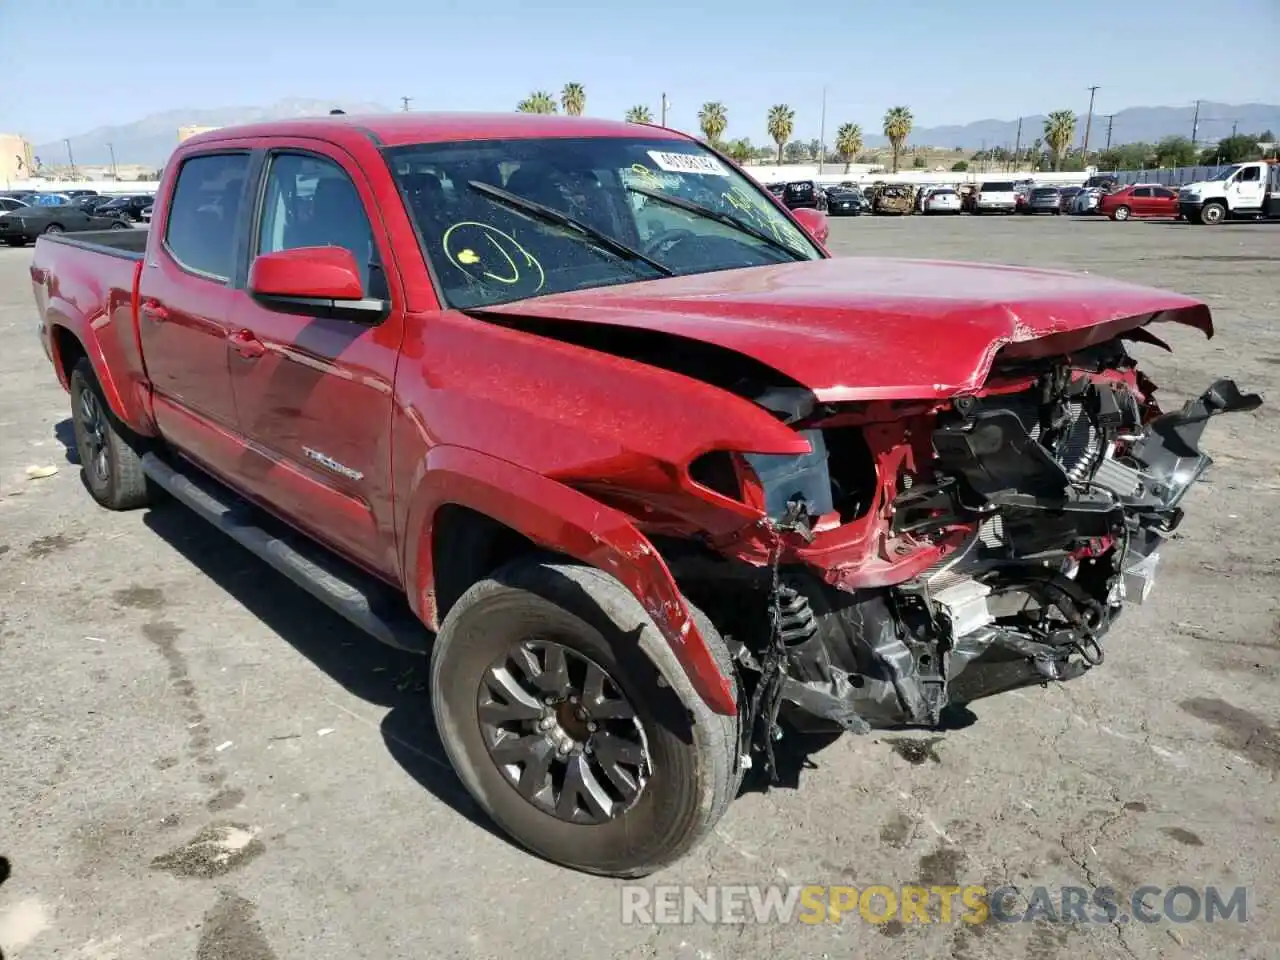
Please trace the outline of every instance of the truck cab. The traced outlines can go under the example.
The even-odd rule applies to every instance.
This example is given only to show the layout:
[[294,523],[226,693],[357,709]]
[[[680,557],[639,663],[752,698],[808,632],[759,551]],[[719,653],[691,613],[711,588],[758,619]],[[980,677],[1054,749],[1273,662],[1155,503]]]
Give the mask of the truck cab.
[[1178,194],[1180,216],[1193,223],[1215,225],[1229,219],[1280,219],[1280,163],[1273,161],[1257,161],[1236,164],[1222,168],[1210,179],[1185,185]]

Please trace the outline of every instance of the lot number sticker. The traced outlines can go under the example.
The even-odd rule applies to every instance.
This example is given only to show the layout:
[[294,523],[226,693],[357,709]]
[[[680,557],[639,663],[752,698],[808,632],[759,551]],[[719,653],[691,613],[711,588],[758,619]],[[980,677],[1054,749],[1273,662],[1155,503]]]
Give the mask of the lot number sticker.
[[647,151],[649,156],[659,168],[667,172],[721,176],[728,176],[729,172],[716,158],[704,155],[653,151]]

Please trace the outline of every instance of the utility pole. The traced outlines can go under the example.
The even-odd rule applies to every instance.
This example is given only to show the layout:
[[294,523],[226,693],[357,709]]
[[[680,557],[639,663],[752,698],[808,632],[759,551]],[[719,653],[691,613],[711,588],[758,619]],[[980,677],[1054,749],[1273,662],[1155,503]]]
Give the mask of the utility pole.
[[1014,169],[1016,170],[1020,162],[1020,149],[1022,128],[1023,118],[1019,117],[1014,151]]
[[116,160],[114,152],[114,147],[112,143],[108,142],[107,144],[111,159],[111,171],[113,180],[118,179],[118,174]]
[[982,164],[982,172],[986,172],[987,155],[986,154],[986,142],[984,138],[981,141],[980,155]]
[[1095,85],[1088,88],[1090,92],[1090,98],[1085,131],[1082,148],[1082,161],[1087,167],[1088,161],[1088,150],[1095,95],[1099,85]]
[[822,105],[820,125],[819,151],[818,162],[818,173],[820,176],[823,172],[823,162],[825,151],[825,127],[826,97],[827,89],[824,84],[822,95]]
[[1199,110],[1202,100],[1196,100],[1193,118],[1193,127],[1191,141],[1194,146],[1197,142],[1199,119]]
[[401,99],[403,112],[409,112],[410,108],[410,104],[414,98],[406,96],[402,96]]
[[1105,149],[1109,151],[1111,145],[1113,121],[1115,115],[1105,115],[1108,121],[1107,127],[1106,144]]
[[666,128],[666,119],[668,103],[667,96],[664,91],[661,95],[661,119],[660,126]]
[[72,153],[71,145],[69,139],[64,139],[65,146],[66,146],[71,174],[74,178],[75,174],[75,165]]

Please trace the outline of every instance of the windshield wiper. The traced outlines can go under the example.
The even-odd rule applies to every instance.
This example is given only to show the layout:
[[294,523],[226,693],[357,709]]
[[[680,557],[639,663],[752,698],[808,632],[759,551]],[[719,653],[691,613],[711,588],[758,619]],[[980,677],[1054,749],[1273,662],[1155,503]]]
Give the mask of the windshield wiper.
[[709,208],[683,198],[664,194],[647,188],[631,185],[624,185],[627,190],[696,215],[721,223],[750,236],[788,255],[791,260],[810,260],[805,254],[759,229],[729,214]]
[[537,202],[483,182],[472,180],[467,183],[472,190],[506,205],[525,212],[550,223],[564,227],[624,260],[643,263],[666,276],[675,276],[673,270],[643,253],[597,229],[574,218]]

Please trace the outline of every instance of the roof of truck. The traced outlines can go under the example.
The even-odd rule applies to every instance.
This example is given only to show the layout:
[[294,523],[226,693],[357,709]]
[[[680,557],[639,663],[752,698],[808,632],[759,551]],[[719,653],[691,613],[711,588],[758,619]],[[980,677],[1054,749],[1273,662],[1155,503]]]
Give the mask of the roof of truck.
[[218,128],[189,138],[185,144],[201,144],[242,137],[287,136],[338,138],[353,135],[368,137],[383,146],[400,146],[414,143],[519,138],[628,137],[680,140],[688,139],[684,134],[655,125],[582,117],[517,113],[434,113],[403,112],[371,115],[339,115],[271,121]]

